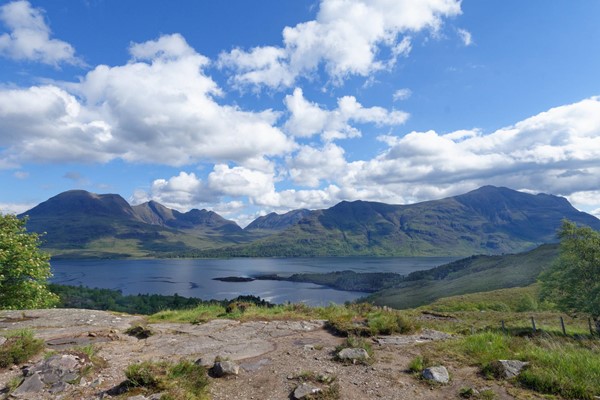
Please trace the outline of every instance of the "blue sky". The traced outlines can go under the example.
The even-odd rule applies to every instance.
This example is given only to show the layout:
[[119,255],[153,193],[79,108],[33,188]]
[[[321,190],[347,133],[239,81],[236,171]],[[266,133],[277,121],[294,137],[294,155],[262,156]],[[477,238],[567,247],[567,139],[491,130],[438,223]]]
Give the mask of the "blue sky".
[[325,208],[344,200],[359,199],[404,204],[456,195],[489,184],[537,193],[544,192],[567,197],[577,208],[600,216],[600,2],[594,0],[568,1],[387,0],[237,1],[219,2],[177,1],[30,0],[0,3],[0,211],[21,212],[69,188],[101,193],[118,193],[134,205],[152,199],[176,209],[207,208],[244,225],[259,215],[299,208]]

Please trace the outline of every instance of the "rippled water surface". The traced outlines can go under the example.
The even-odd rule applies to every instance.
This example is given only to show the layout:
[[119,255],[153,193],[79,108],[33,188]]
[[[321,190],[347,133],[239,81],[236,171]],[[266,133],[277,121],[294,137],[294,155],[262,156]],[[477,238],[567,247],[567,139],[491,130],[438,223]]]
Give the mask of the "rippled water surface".
[[56,260],[51,262],[54,276],[52,282],[62,284],[114,289],[119,289],[125,294],[149,293],[171,295],[176,293],[182,296],[206,299],[230,299],[242,295],[255,295],[274,303],[293,302],[304,302],[311,305],[320,305],[350,301],[365,295],[365,293],[341,291],[312,284],[280,281],[224,282],[212,280],[217,277],[238,276],[250,277],[265,274],[291,275],[295,273],[317,272],[322,273],[334,271],[351,270],[358,272],[393,272],[401,274],[407,274],[413,271],[427,269],[450,262],[452,258],[429,257],[411,258],[381,258],[358,257],[354,258],[283,258],[188,259],[116,260]]

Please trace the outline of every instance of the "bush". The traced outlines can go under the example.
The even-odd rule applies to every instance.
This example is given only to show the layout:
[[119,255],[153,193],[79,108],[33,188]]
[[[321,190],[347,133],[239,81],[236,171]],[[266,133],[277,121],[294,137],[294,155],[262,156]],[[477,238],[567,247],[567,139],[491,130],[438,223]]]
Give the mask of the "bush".
[[6,335],[7,340],[0,348],[0,368],[6,368],[16,364],[20,364],[29,360],[29,359],[42,351],[44,347],[44,342],[40,339],[35,339],[32,330],[21,330]]

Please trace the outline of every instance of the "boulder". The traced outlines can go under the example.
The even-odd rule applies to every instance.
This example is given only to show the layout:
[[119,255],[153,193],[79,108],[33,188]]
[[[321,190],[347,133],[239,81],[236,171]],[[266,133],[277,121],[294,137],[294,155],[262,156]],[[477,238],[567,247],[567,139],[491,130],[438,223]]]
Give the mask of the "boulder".
[[497,360],[491,364],[495,376],[499,378],[510,379],[515,377],[519,375],[523,368],[524,368],[530,363],[517,360]]
[[318,387],[308,383],[302,383],[294,390],[293,395],[293,399],[299,400],[304,399],[313,394],[315,394],[321,392],[321,389]]
[[444,366],[435,366],[428,368],[424,369],[422,375],[424,379],[438,383],[448,383],[450,378],[449,379],[449,374],[447,370]]
[[370,357],[366,350],[362,348],[345,348],[338,352],[337,356],[340,361],[349,361],[355,363],[358,361],[367,361]]
[[235,376],[239,374],[239,365],[232,361],[226,360],[222,361],[218,361],[214,363],[212,370],[214,376],[219,377],[229,376],[233,375]]

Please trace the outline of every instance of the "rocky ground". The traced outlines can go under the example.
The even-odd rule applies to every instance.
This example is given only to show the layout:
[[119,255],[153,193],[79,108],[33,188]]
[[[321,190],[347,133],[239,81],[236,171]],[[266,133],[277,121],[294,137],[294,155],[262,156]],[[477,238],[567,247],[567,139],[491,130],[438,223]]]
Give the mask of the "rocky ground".
[[[0,311],[0,337],[4,331],[25,328],[33,329],[37,337],[42,338],[53,354],[59,356],[92,343],[97,350],[97,355],[106,361],[101,368],[87,375],[76,384],[69,383],[50,394],[48,385],[35,391],[16,393],[18,397],[26,399],[105,399],[118,397],[113,389],[125,380],[124,370],[128,364],[148,360],[178,361],[184,358],[211,366],[216,356],[236,362],[240,367],[239,375],[220,378],[210,378],[210,395],[212,399],[290,399],[293,391],[301,383],[300,376],[320,376],[327,382],[332,379],[339,385],[339,399],[444,399],[459,398],[460,390],[467,387],[495,393],[495,399],[536,398],[534,394],[517,390],[508,382],[484,380],[477,372],[476,368],[459,364],[446,365],[451,377],[449,384],[431,384],[406,371],[409,363],[429,341],[448,339],[445,334],[427,331],[415,335],[373,338],[374,358],[370,364],[343,364],[334,360],[334,348],[345,340],[323,329],[323,321],[249,321],[215,320],[202,324],[161,323],[148,325],[154,335],[144,339],[138,339],[125,333],[128,328],[145,323],[141,317],[89,310],[54,309],[50,310]],[[0,371],[0,390],[15,378],[23,375],[22,368],[15,367]],[[41,355],[27,364],[32,365],[44,359]],[[5,390],[0,396],[11,397]],[[122,394],[117,398],[128,398]]]

